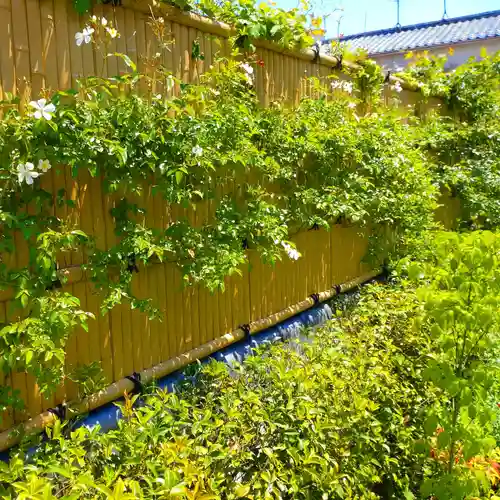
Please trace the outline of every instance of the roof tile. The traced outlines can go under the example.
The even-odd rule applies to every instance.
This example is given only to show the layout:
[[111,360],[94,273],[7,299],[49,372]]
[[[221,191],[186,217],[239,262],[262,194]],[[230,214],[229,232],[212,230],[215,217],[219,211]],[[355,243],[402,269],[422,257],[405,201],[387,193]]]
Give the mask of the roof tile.
[[449,44],[473,40],[500,37],[500,10],[478,14],[394,28],[369,32],[346,36],[340,40],[341,44],[345,44],[354,50],[360,48],[365,50],[370,54],[378,54],[403,51]]

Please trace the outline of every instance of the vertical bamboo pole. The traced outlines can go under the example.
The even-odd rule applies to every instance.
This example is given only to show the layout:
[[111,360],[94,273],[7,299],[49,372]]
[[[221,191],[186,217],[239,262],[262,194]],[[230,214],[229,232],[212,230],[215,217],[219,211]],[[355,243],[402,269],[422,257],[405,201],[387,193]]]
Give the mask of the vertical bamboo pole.
[[45,75],[43,69],[42,38],[41,29],[41,8],[39,0],[26,0],[27,23],[27,27],[29,35],[29,54],[31,70],[31,81],[32,95],[35,96],[39,95],[40,91],[45,85]]
[[[127,32],[127,25],[125,17],[125,10],[122,8],[114,9],[114,20],[117,30],[120,34],[120,36],[116,38],[116,51],[121,54],[127,54],[127,43],[129,36]],[[118,57],[115,57],[117,65],[117,75],[130,71],[122,58]]]
[[[0,427],[3,431],[4,430],[8,429],[14,425],[13,412],[11,408],[9,408],[5,411],[0,413],[1,416]],[[11,373],[5,374],[0,370],[0,385],[8,387],[12,387]],[[0,325],[5,324],[7,320],[6,309],[6,302],[0,302]]]
[[82,52],[83,46],[78,47],[75,42],[74,34],[82,30],[81,22],[77,13],[73,7],[69,4],[66,5],[66,15],[68,34],[68,38],[70,42],[69,48],[71,61],[70,72],[71,77],[70,84],[72,88],[77,88],[77,80],[81,79],[84,75],[83,66],[83,54]]
[[[160,323],[160,319],[153,319],[148,322],[150,333],[150,347],[149,366],[153,366],[157,364],[161,361]],[[152,183],[148,182],[144,187],[145,199],[144,203],[146,208],[146,218],[145,223],[147,228],[157,230],[161,226],[160,217],[155,208],[154,198],[152,188]],[[145,296],[153,299],[155,307],[162,307],[158,299],[158,269],[159,264],[154,263],[145,269],[147,279]]]
[[[118,380],[124,376],[133,372],[133,359],[131,329],[131,321],[130,310],[128,306],[120,304],[116,306],[107,314],[110,327],[110,344],[112,347],[112,359],[113,372],[110,378],[114,381]],[[102,192],[103,225],[105,229],[105,249],[112,249],[117,243],[117,238],[115,232],[115,224],[114,219],[111,215],[111,211],[114,207],[114,200],[109,193]],[[102,183],[102,177],[98,177],[97,182]]]
[[[106,380],[113,381],[114,373],[114,365],[115,361],[123,367],[122,350],[121,342],[117,342],[117,346],[113,346],[112,328],[110,322],[112,319],[111,314],[102,315],[100,311],[100,306],[101,298],[90,282],[86,289],[90,291],[87,296],[91,303],[91,308],[96,317],[99,334],[95,340],[99,344],[96,347],[96,352],[100,352],[100,358],[101,364]],[[89,178],[91,199],[87,200],[90,209],[86,214],[92,218],[92,233],[95,239],[96,246],[99,250],[103,250],[107,248],[109,231],[106,227],[107,218],[104,213],[104,195],[102,191],[101,178],[99,176]]]
[[[86,301],[86,310],[94,314],[95,320],[89,321],[89,328],[88,332],[80,331],[78,340],[79,350],[81,345],[88,345],[88,351],[81,363],[88,363],[96,361],[102,361],[104,357],[101,352],[101,328],[99,314],[99,302],[89,283],[83,282],[78,284],[79,288],[84,290]],[[94,236],[100,240],[101,234],[94,233],[93,215],[91,205],[98,202],[91,188],[91,178],[89,172],[83,169],[79,174],[80,186],[83,192],[80,193],[79,200],[80,223],[79,226],[87,235]],[[86,256],[83,256],[82,262],[87,262]]]
[[17,87],[18,85],[19,95],[29,97],[29,84],[31,77],[29,51],[29,44],[26,5],[26,0],[11,0],[12,30],[12,34],[14,50],[14,58],[16,69]]
[[130,8],[126,8],[124,11],[123,27],[124,37],[124,42],[126,46],[126,53],[132,60],[137,66],[139,70],[139,55],[137,51],[136,38],[137,34],[136,31],[136,27],[134,11]]
[[[174,76],[178,79],[182,79],[182,70],[181,72],[182,65],[181,38],[180,40],[181,34],[180,25],[176,23],[172,23],[172,30],[174,41],[172,49],[172,71]],[[178,83],[176,83],[175,88],[175,95],[179,95],[180,91],[180,87]]]
[[42,48],[42,59],[40,71],[43,73],[44,78],[43,83],[45,87],[55,90],[59,88],[58,73],[57,43],[55,30],[54,17],[54,9],[53,0],[41,0],[40,5],[41,24]]
[[4,98],[4,92],[15,92],[15,86],[16,77],[13,38],[13,28],[11,0],[0,0],[0,76],[0,98]]
[[[146,15],[140,12],[136,11],[134,13],[134,19],[135,31],[134,41],[136,52],[136,57],[138,66],[138,70],[149,75],[145,61],[148,55],[146,49],[146,37],[145,33],[146,29]],[[148,90],[148,84],[143,80],[140,81],[140,90],[144,95]]]

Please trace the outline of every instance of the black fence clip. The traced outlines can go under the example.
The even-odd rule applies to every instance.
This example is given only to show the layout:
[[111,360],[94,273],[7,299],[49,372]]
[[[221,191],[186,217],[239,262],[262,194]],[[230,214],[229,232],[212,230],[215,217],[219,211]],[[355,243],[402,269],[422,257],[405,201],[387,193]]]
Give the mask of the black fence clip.
[[334,68],[335,70],[342,71],[343,67],[343,55],[340,53],[335,55],[337,62]]
[[128,261],[127,270],[131,273],[136,272],[134,273],[139,273],[139,269],[136,262],[136,256],[133,254],[128,257]]
[[143,385],[141,382],[141,377],[139,373],[135,372],[133,374],[125,377],[125,378],[129,380],[133,383],[134,387],[132,394],[139,394],[143,392]]
[[56,289],[60,289],[62,288],[62,284],[59,278],[56,278],[56,279],[46,286],[45,290],[47,291],[51,291]]
[[334,288],[337,295],[340,295],[342,290],[341,289],[341,285],[337,284],[332,287]]
[[312,62],[315,63],[319,61],[320,57],[320,45],[317,41],[312,48],[312,49],[314,52],[314,56]]
[[314,293],[309,296],[314,302],[314,305],[318,305],[320,302],[320,298],[318,293]]
[[249,339],[251,335],[250,329],[250,325],[248,324],[243,324],[238,327],[244,332],[245,336],[244,339]]
[[66,419],[66,413],[67,407],[65,403],[61,403],[56,406],[56,407],[48,409],[47,411],[57,417],[61,421]]
[[392,71],[388,70],[385,78],[384,83],[389,83],[391,74],[391,72]]
[[381,277],[386,280],[389,279],[391,273],[389,263],[388,261],[384,261],[381,267]]

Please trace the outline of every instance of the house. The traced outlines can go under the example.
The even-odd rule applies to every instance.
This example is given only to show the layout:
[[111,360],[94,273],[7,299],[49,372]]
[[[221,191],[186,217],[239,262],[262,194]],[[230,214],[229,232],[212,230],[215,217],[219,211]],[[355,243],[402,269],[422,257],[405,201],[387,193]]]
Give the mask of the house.
[[[463,63],[472,56],[478,57],[485,50],[490,54],[500,51],[500,10],[452,18],[445,18],[441,20],[350,35],[334,40],[353,51],[360,49],[366,50],[371,58],[375,60],[387,70],[399,70],[409,62],[404,55],[410,51],[417,52],[427,51],[431,54],[438,55],[448,55],[447,68],[451,69]],[[328,53],[331,49],[331,40],[327,42],[330,47],[323,49]]]

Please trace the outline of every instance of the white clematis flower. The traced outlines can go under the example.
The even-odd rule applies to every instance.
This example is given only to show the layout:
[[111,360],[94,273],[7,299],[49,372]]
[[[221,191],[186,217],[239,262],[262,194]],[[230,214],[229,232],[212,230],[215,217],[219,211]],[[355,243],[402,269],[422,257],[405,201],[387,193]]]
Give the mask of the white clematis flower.
[[38,170],[39,170],[44,173],[51,169],[51,165],[49,161],[50,160],[44,159],[46,160],[39,160],[38,165]]
[[34,116],[37,119],[41,119],[42,117],[47,120],[52,120],[52,115],[56,109],[54,104],[50,103],[47,104],[47,99],[43,98],[36,101],[31,101],[29,105],[35,109]]
[[34,170],[34,166],[33,163],[28,162],[25,164],[19,164],[17,168],[18,176],[18,181],[21,185],[24,181],[29,185],[33,184],[35,178],[39,177],[41,174]]
[[298,260],[301,256],[299,252],[286,242],[282,241],[282,245],[289,258],[293,260]]
[[247,74],[252,75],[253,75],[254,70],[252,66],[247,63],[241,63],[241,67]]
[[114,39],[115,38],[119,37],[119,35],[118,31],[114,28],[106,28],[107,33],[111,36],[110,37]]
[[192,148],[192,154],[195,156],[200,157],[203,153],[203,148],[198,145],[197,145]]
[[392,84],[391,89],[399,93],[403,90],[399,81],[397,81],[393,86]]
[[249,85],[253,85],[253,76],[254,70],[252,66],[247,63],[240,63],[240,67],[242,68],[245,73],[245,76],[247,81]]
[[82,32],[77,32],[75,35],[75,41],[77,45],[77,46],[81,46],[83,43],[87,44],[91,42],[92,36],[93,32],[94,34],[94,29],[90,27],[85,27]]

